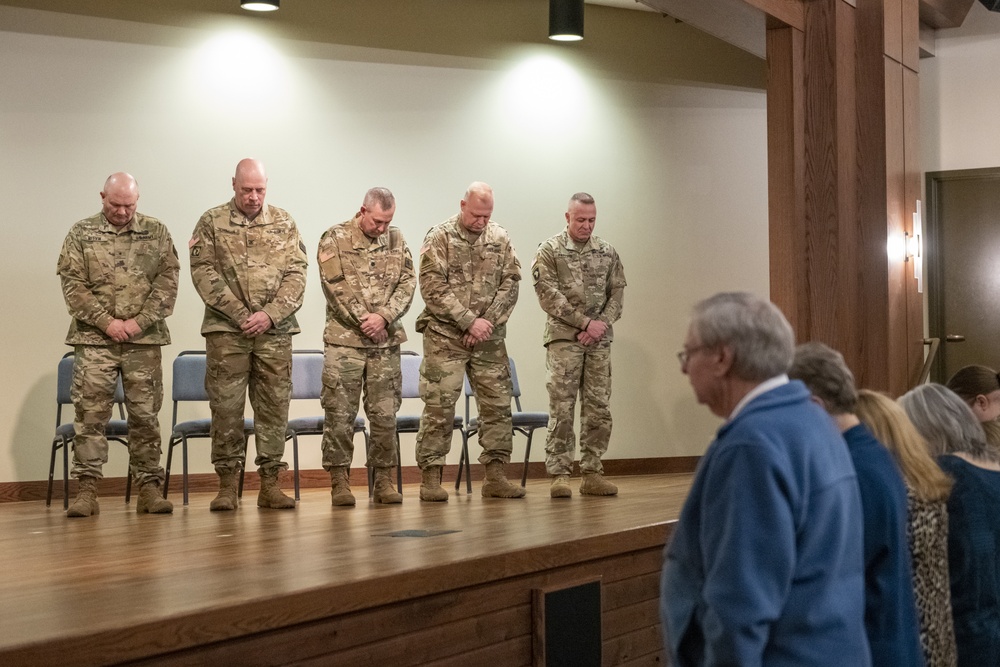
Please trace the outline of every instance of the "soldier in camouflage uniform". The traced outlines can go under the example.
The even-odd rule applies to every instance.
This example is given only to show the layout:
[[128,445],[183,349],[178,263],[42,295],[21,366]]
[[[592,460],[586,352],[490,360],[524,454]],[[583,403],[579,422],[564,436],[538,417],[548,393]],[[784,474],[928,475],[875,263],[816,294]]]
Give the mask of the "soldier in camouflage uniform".
[[135,211],[139,194],[135,179],[127,173],[116,173],[108,178],[101,193],[102,212],[76,223],[67,235],[58,260],[57,271],[72,322],[65,342],[76,347],[71,393],[75,409],[74,467],[71,474],[79,479],[79,493],[66,514],[71,517],[84,517],[99,513],[96,484],[109,455],[105,429],[112,412],[114,391],[120,374],[128,413],[130,474],[140,489],[137,513],[172,513],[172,504],[163,498],[159,488],[164,476],[160,466],[161,440],[158,417],[163,397],[161,346],[171,343],[165,319],[172,313],[177,295],[179,261],[168,230],[160,221]]
[[545,346],[550,418],[546,443],[547,471],[553,478],[550,493],[553,498],[572,496],[569,481],[575,453],[574,412],[577,394],[581,395],[580,467],[584,477],[579,493],[591,495],[616,495],[617,487],[603,477],[602,457],[607,450],[612,427],[609,403],[611,392],[610,348],[613,337],[612,324],[621,317],[626,281],[619,256],[611,244],[591,234],[596,222],[596,206],[593,197],[585,192],[572,195],[566,214],[567,226],[564,231],[541,244],[532,263],[532,279],[541,307],[547,314],[543,342]]
[[238,163],[233,181],[235,195],[231,201],[207,211],[199,220],[189,244],[193,284],[206,305],[201,332],[206,338],[207,367],[206,385],[211,411],[212,460],[220,480],[220,491],[209,507],[215,512],[237,509],[237,483],[244,456],[244,410],[248,387],[255,420],[256,463],[261,483],[257,506],[281,509],[294,508],[295,502],[281,491],[277,476],[288,466],[282,461],[291,387],[292,335],[300,331],[294,314],[302,304],[306,278],[307,256],[293,218],[285,211],[264,203],[267,181],[263,165],[258,160],[246,159]]
[[521,268],[506,231],[490,219],[494,203],[492,189],[484,183],[472,183],[460,204],[460,213],[428,231],[420,251],[420,291],[426,306],[416,322],[416,330],[423,333],[424,356],[420,371],[420,394],[425,404],[416,443],[416,460],[422,472],[421,501],[446,501],[449,495],[440,485],[443,466],[451,445],[455,405],[461,393],[466,372],[475,391],[480,420],[479,441],[483,449],[479,460],[486,466],[486,479],[482,488],[483,497],[523,498],[525,489],[510,483],[504,474],[512,449],[511,399],[512,387],[505,343],[505,325],[516,303]]
[[375,473],[373,498],[376,503],[401,503],[403,498],[392,485],[392,472],[396,465],[395,422],[401,399],[400,345],[407,339],[400,318],[408,311],[415,290],[416,280],[411,254],[399,229],[390,226],[395,210],[395,198],[387,188],[372,188],[366,194],[360,210],[352,219],[332,227],[322,236],[318,249],[318,260],[323,289],[327,299],[322,400],[325,411],[325,424],[322,444],[324,469],[330,472],[332,504],[336,506],[353,506],[356,502],[349,485],[350,465],[353,459],[353,429],[363,385],[365,410],[371,433],[367,464]]

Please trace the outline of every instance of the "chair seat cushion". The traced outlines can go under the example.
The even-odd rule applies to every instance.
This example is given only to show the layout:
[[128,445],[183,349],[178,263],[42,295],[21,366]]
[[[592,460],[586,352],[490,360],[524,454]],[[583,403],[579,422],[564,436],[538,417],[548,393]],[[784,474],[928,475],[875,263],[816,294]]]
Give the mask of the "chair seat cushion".
[[[288,423],[286,431],[289,438],[293,432],[300,435],[315,435],[322,434],[325,423],[325,416],[312,416],[291,419]],[[359,416],[355,419],[353,427],[355,432],[363,431],[366,427],[366,421],[364,417]]]
[[[177,423],[173,428],[171,439],[202,437],[210,437],[211,419],[198,419]],[[254,433],[254,423],[253,419],[244,419],[244,433],[247,435]]]
[[303,434],[322,434],[325,422],[325,418],[322,416],[299,417],[289,420],[287,427],[287,432],[290,436],[292,433]]
[[401,432],[410,433],[415,432],[419,429],[420,421],[420,416],[410,415],[397,415],[396,422],[396,428],[397,432]]
[[538,428],[547,427],[549,420],[549,414],[544,412],[520,412],[512,414],[512,422],[515,427],[529,427]]
[[[548,413],[538,412],[521,412],[512,414],[512,428],[544,428],[548,426],[549,417]],[[469,426],[469,430],[477,430],[479,422],[478,417],[474,417],[470,419]]]
[[[128,436],[128,428],[127,421],[123,420],[110,420],[105,431],[107,437],[111,437],[124,438]],[[73,422],[69,422],[60,425],[56,430],[56,439],[69,440],[75,438],[75,428]]]

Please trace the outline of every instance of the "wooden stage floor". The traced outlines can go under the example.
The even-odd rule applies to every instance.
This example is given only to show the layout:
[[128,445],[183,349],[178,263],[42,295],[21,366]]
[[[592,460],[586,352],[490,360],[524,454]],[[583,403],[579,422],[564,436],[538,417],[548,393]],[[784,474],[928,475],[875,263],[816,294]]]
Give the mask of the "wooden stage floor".
[[[47,509],[43,502],[0,503],[0,562],[8,569],[0,584],[0,665],[151,664],[227,664],[238,655],[240,664],[342,664],[365,664],[387,657],[391,664],[474,664],[476,645],[448,647],[450,633],[479,635],[498,666],[524,663],[524,649],[531,650],[531,627],[524,636],[525,599],[522,590],[598,575],[604,586],[624,582],[601,597],[605,614],[620,606],[618,616],[604,616],[604,664],[657,664],[663,653],[638,654],[639,634],[623,646],[611,642],[615,623],[632,634],[637,623],[647,645],[658,628],[655,610],[657,556],[689,489],[693,474],[618,477],[620,496],[603,498],[577,496],[578,478],[573,479],[574,496],[570,500],[548,498],[548,480],[530,480],[525,500],[483,500],[476,481],[472,496],[452,493],[448,503],[420,503],[416,485],[404,485],[404,503],[394,506],[368,504],[360,488],[357,508],[331,508],[328,489],[305,489],[295,511],[260,510],[255,506],[256,492],[248,490],[241,510],[217,514],[207,510],[212,494],[192,493],[190,504],[167,516],[137,515],[121,496],[102,497],[99,517],[67,520],[59,502]],[[504,612],[489,608],[488,603],[506,595],[511,599]],[[399,531],[416,531],[415,536],[389,536]]]

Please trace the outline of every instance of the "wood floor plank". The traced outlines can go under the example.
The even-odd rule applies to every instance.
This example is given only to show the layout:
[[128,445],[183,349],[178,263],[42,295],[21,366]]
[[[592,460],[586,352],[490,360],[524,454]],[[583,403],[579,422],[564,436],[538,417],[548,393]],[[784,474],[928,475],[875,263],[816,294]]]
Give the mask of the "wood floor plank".
[[[547,480],[529,480],[527,497],[520,500],[481,499],[477,483],[472,496],[454,494],[446,504],[419,503],[415,486],[406,487],[402,506],[374,506],[360,496],[358,508],[331,508],[327,489],[305,489],[296,511],[258,510],[254,493],[247,494],[242,509],[232,513],[208,512],[209,493],[192,493],[190,506],[178,506],[172,516],[139,515],[118,496],[101,497],[101,515],[85,519],[67,519],[59,505],[47,508],[39,501],[0,504],[0,559],[14,574],[0,578],[0,663],[7,665],[18,659],[61,655],[60,664],[94,664],[97,655],[134,659],[276,628],[287,628],[336,615],[376,609],[394,603],[603,558],[627,551],[638,552],[622,560],[621,573],[655,571],[660,547],[687,494],[692,474],[615,477],[621,491],[618,497],[549,499]],[[390,537],[394,531],[453,531],[430,537]],[[162,633],[162,623],[169,622],[171,633]],[[386,619],[401,612],[385,609]],[[472,616],[483,610],[465,609]]]

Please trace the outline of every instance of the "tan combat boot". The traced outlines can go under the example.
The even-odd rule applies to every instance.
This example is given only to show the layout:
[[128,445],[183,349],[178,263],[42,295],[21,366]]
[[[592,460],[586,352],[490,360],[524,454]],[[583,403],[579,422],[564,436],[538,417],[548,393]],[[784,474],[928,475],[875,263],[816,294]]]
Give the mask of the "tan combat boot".
[[493,459],[486,464],[486,477],[483,485],[481,491],[483,497],[492,498],[520,498],[525,496],[525,489],[508,481],[505,475],[505,468],[506,464],[499,460]]
[[278,470],[265,471],[258,469],[261,484],[257,500],[257,505],[262,508],[283,509],[294,509],[296,504],[294,499],[284,494],[280,488],[278,478]]
[[442,472],[443,472],[442,466],[430,466],[422,470],[422,480],[420,488],[420,497],[421,501],[436,502],[448,501],[448,492],[441,487]]
[[392,468],[376,468],[374,482],[373,498],[376,503],[389,504],[396,504],[401,503],[403,498],[401,493],[397,492],[392,481]]
[[163,498],[159,488],[159,481],[151,481],[142,485],[140,490],[136,508],[137,513],[166,514],[170,514],[173,510],[173,506],[172,502]]
[[553,498],[568,498],[572,496],[572,491],[569,482],[569,475],[556,475],[553,476],[550,488],[550,496]]
[[619,492],[616,485],[606,480],[601,473],[588,472],[584,472],[580,490],[581,495],[587,495],[606,496],[615,495]]
[[331,494],[333,506],[355,506],[356,500],[351,491],[349,479],[350,469],[346,466],[337,466],[330,469],[331,481]]
[[86,517],[99,514],[100,510],[97,498],[96,478],[87,476],[79,478],[79,483],[78,494],[67,510],[67,517]]
[[237,473],[231,471],[226,472],[219,472],[219,491],[216,497],[210,502],[210,511],[232,511],[238,508],[239,504],[237,487],[238,483]]

